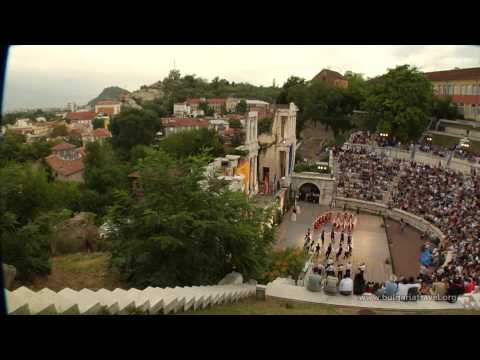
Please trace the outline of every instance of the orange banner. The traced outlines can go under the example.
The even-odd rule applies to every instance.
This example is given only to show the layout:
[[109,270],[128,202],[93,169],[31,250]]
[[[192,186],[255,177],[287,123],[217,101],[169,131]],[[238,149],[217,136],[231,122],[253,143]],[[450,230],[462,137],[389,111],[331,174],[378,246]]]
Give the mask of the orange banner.
[[249,176],[250,170],[249,161],[241,161],[241,162],[237,167],[235,170],[235,175],[239,175],[238,176],[242,175],[244,177],[242,191],[247,192],[248,192],[249,180]]

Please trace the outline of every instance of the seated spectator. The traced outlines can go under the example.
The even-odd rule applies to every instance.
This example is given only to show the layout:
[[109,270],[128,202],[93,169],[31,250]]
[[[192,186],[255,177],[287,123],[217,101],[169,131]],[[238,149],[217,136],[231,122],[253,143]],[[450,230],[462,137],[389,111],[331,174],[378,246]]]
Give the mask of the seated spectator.
[[402,299],[406,298],[408,294],[409,284],[407,279],[405,278],[404,277],[398,285],[398,288],[397,295]]
[[353,281],[349,276],[345,275],[343,279],[340,282],[339,286],[339,290],[340,294],[347,296],[347,295],[351,295],[353,291]]
[[419,290],[421,295],[429,295],[430,291],[430,288],[426,282],[422,282],[421,285],[420,290]]
[[330,275],[328,276],[327,277],[325,283],[324,291],[326,294],[333,295],[337,294],[337,287],[338,279],[336,276],[332,276]]
[[398,284],[395,275],[392,275],[389,280],[385,283],[383,295],[385,297],[392,298],[397,294],[398,290]]
[[370,294],[374,293],[374,282],[370,281],[367,284],[364,292],[366,293],[370,293]]
[[464,293],[467,294],[471,293],[473,292],[475,288],[475,284],[473,280],[470,278],[468,278],[464,285]]
[[450,280],[449,286],[447,292],[447,301],[451,303],[455,303],[457,301],[458,297],[464,293],[464,288],[462,280],[457,278],[451,281]]
[[365,283],[364,274],[362,270],[355,275],[353,286],[353,290],[355,295],[362,295],[365,291]]
[[431,290],[431,295],[433,295],[437,301],[443,301],[447,292],[448,286],[448,282],[444,281],[440,279],[437,279],[433,284]]
[[310,291],[315,292],[319,292],[321,289],[321,277],[319,273],[319,270],[316,266],[313,270],[313,274],[309,275],[307,283],[307,289]]

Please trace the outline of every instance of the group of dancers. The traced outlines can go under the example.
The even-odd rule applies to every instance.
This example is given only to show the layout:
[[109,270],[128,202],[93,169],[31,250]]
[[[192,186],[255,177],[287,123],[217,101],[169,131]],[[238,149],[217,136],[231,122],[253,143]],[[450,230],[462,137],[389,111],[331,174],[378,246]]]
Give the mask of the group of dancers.
[[314,230],[317,231],[322,228],[325,224],[332,223],[332,229],[334,229],[338,232],[343,231],[341,232],[346,232],[351,235],[352,232],[355,225],[356,219],[352,213],[345,212],[341,213],[335,212],[330,211],[326,213],[317,217],[313,224]]
[[[343,276],[344,269],[346,275],[350,276],[351,266],[351,259],[353,250],[352,237],[353,230],[356,223],[356,219],[353,214],[346,212],[339,213],[330,211],[319,216],[313,221],[313,230],[319,234],[316,242],[309,227],[307,231],[304,242],[304,248],[307,253],[315,256],[316,267],[324,269],[325,273],[336,273],[340,276]],[[325,248],[325,227],[330,223],[330,241],[327,247]],[[321,254],[325,250],[324,254],[325,256],[324,261],[320,261]],[[335,234],[340,232],[339,239]],[[338,247],[336,246],[338,238]],[[338,263],[337,267],[334,263]]]

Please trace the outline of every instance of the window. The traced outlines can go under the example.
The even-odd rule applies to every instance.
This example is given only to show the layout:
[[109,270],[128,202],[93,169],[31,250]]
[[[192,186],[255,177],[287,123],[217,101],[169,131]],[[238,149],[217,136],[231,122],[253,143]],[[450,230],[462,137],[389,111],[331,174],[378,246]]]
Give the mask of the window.
[[452,85],[451,95],[456,95],[457,87],[454,85]]

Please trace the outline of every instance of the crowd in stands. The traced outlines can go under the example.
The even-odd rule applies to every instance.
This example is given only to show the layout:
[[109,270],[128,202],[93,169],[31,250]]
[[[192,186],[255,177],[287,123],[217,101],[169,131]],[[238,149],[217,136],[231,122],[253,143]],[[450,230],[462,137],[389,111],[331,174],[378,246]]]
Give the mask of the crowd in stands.
[[[365,149],[349,149],[335,153],[338,171],[337,178],[337,192],[345,196],[370,201],[383,201],[391,207],[395,207],[422,217],[440,229],[446,237],[441,244],[439,239],[432,239],[432,243],[426,243],[426,252],[430,254],[428,263],[422,265],[422,272],[412,284],[412,279],[403,279],[396,283],[401,290],[406,285],[416,284],[421,294],[443,293],[467,293],[479,283],[480,269],[480,176],[474,171],[468,176],[440,166],[431,166],[406,160],[390,159],[374,154],[367,153]],[[390,286],[374,284],[365,288],[376,294]],[[382,195],[390,189],[389,200]]]
[[389,191],[393,179],[399,171],[400,160],[396,159],[392,159],[375,153],[368,153],[363,149],[351,149],[340,152],[336,158],[337,166],[337,192],[344,197],[358,199],[368,201],[384,201],[384,193]]

